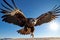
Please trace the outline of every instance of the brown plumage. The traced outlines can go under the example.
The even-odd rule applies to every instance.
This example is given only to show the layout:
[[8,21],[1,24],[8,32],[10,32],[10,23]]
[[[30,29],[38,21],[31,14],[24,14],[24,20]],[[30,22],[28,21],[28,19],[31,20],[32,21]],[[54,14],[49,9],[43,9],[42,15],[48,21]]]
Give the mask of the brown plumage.
[[[9,4],[6,0],[4,0],[2,1],[10,7],[10,8],[7,7],[1,3],[1,4],[5,9],[0,8],[1,11],[0,12],[4,14],[2,17],[3,18],[2,21],[13,24],[17,25],[21,27],[23,27],[23,28],[17,31],[19,33],[24,35],[31,34],[33,37],[34,27],[35,26],[41,25],[41,24],[50,22],[56,18],[58,18],[58,16],[60,16],[59,12],[60,13],[59,9],[60,11],[60,6],[56,7],[56,5],[53,10],[49,11],[48,12],[43,14],[36,18],[26,18],[22,11],[18,9],[14,2],[14,0],[11,0],[14,6],[14,7]],[[8,10],[5,10],[6,9]],[[12,11],[12,9],[13,9],[13,10]]]

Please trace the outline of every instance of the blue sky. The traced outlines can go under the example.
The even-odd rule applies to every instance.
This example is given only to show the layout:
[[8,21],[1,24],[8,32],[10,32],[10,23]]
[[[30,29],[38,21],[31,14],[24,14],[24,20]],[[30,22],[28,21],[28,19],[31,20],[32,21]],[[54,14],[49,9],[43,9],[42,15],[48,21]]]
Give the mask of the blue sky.
[[[18,8],[22,10],[25,16],[28,17],[36,18],[42,14],[47,12],[51,10],[55,5],[60,5],[60,0],[15,0],[15,2]],[[30,38],[32,36],[28,35],[22,35],[17,33],[16,31],[20,29],[22,27],[20,27],[16,25],[3,22],[2,23],[2,19],[1,16],[4,14],[0,13],[0,34],[0,38]],[[36,35],[33,37],[40,37],[38,38],[43,37],[60,37],[60,26],[58,25],[58,30],[53,30],[49,28],[50,26],[49,27],[50,23],[46,24],[45,24],[38,26],[35,27],[34,35]],[[53,21],[57,23],[57,24],[60,24],[59,21],[60,23],[59,19],[60,21],[60,18],[58,18]],[[13,5],[10,0],[6,0],[12,5]],[[2,4],[0,4],[0,9],[1,8],[3,8],[1,5]],[[1,0],[0,1],[0,3],[1,3],[2,3],[4,2]],[[6,4],[6,6],[7,6],[7,5]],[[54,26],[54,28],[55,28],[55,27]]]

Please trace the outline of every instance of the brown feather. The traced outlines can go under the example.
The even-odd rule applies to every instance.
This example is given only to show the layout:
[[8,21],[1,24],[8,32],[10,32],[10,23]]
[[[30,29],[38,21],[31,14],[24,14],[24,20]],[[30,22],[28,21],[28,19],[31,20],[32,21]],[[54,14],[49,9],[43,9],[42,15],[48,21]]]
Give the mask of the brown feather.
[[35,26],[40,25],[44,23],[47,23],[51,21],[56,18],[58,17],[52,13],[47,13],[46,15],[46,13],[42,16],[40,16],[37,18],[38,20]]
[[30,27],[29,29],[28,27],[26,31],[25,28],[18,30],[17,32],[24,35],[27,34],[33,33],[34,31],[34,27]]
[[21,29],[17,31],[19,33],[25,35],[26,34],[30,34],[31,33],[31,29],[29,27],[26,32],[25,29]]

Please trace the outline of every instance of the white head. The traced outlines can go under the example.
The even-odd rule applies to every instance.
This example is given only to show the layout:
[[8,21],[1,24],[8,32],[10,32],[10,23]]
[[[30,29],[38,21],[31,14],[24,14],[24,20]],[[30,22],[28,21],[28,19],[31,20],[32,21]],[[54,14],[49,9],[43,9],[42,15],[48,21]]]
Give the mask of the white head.
[[35,25],[37,21],[37,19],[31,19],[32,24],[34,24]]

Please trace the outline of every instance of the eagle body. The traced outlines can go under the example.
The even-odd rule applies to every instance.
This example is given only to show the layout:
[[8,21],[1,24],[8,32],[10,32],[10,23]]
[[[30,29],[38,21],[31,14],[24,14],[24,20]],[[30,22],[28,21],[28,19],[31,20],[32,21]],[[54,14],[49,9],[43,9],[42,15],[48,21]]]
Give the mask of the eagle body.
[[[60,15],[59,13],[60,13],[60,6],[55,6],[52,10],[40,15],[40,16],[37,17],[37,18],[26,18],[26,16],[24,15],[24,13],[21,11],[22,10],[17,8],[16,4],[15,3],[14,0],[11,0],[12,3],[13,4],[13,6],[10,5],[6,0],[3,0],[3,1],[6,5],[9,6],[10,8],[7,7],[1,3],[2,6],[3,6],[5,9],[0,8],[1,11],[0,12],[4,14],[1,18],[2,18],[2,21],[12,24],[18,25],[20,27],[23,29],[17,30],[17,32],[24,35],[31,34],[32,36],[34,36],[33,33],[34,32],[36,26],[44,24],[44,23],[48,23],[55,19],[58,18]],[[6,11],[5,9],[7,9]],[[15,6],[13,7],[13,6]],[[10,9],[10,8],[12,8]],[[13,9],[13,10],[12,9]]]

